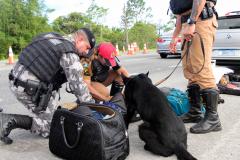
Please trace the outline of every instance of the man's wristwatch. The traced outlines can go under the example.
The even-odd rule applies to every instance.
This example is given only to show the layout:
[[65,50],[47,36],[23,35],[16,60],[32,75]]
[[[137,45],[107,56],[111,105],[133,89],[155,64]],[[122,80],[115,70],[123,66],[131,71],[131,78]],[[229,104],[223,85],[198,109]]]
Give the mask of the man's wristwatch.
[[196,24],[196,21],[191,18],[188,18],[187,20],[187,24],[192,25],[192,24]]

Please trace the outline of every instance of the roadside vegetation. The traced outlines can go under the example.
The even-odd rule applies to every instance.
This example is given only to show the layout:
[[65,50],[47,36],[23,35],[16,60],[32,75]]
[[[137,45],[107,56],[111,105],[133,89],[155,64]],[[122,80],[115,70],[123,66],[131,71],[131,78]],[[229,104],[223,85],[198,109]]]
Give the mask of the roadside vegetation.
[[50,23],[47,16],[50,13],[54,11],[46,6],[43,0],[0,0],[0,59],[4,59],[8,57],[8,50],[10,45],[12,47],[14,54],[19,54],[24,47],[30,42],[34,36],[44,32],[58,32],[64,35],[69,35],[81,27],[89,27],[94,33],[98,42],[106,41],[111,42],[115,45],[117,44],[120,50],[122,50],[124,46],[126,50],[129,44],[136,42],[140,48],[143,49],[145,43],[148,48],[152,49],[156,47],[156,38],[159,36],[160,28],[162,31],[171,29],[171,23],[161,25],[157,24],[153,24],[149,21],[152,16],[150,7],[147,7],[144,0],[128,0],[125,4],[122,10],[121,22],[118,27],[111,28],[107,26],[103,25],[106,15],[108,15],[108,9],[97,5],[96,0],[92,0],[91,4],[85,13],[75,12],[69,14],[65,16],[60,16]]

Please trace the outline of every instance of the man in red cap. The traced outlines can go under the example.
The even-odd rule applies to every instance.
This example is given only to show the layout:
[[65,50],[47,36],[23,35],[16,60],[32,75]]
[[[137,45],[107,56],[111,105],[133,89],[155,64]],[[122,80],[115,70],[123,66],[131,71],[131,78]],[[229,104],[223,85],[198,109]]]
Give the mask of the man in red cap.
[[[116,48],[110,43],[109,43],[103,42],[105,43],[100,43],[96,48],[94,57],[91,63],[91,66],[86,66],[91,69],[90,73],[85,74],[85,76],[91,76],[91,79],[87,82],[90,92],[95,99],[101,101],[106,101],[110,100],[112,96],[121,91],[123,87],[123,84],[121,76],[122,75],[129,77],[129,73],[128,72],[125,68],[120,65],[119,59],[115,56],[116,54]],[[111,90],[110,93],[107,87],[112,84]]]
[[[121,74],[122,75],[126,76],[124,77],[129,77],[129,73],[128,72],[124,67],[120,65],[120,63],[119,59],[115,56],[116,54],[116,48],[110,43],[103,42],[105,43],[100,43],[95,49],[94,54],[92,54],[89,58],[91,62],[87,64],[83,62],[84,72],[84,79],[88,86],[88,88],[91,94],[96,101],[112,101],[112,96],[114,100],[115,99],[120,95],[116,93],[121,93],[122,90],[124,85],[123,82]],[[140,118],[139,114],[135,113],[135,114],[131,120],[131,122],[135,122],[140,120]],[[111,88],[110,93],[107,87],[110,86],[111,84]]]

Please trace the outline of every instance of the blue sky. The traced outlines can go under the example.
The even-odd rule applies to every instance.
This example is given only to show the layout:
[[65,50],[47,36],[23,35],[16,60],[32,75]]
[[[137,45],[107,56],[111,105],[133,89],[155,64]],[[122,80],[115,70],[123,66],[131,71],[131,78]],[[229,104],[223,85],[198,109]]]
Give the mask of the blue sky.
[[[45,0],[45,4],[51,9],[55,9],[56,10],[48,15],[50,22],[52,21],[59,16],[66,15],[72,12],[85,12],[88,7],[90,4],[91,0]],[[122,9],[124,4],[127,0],[96,0],[97,4],[105,8],[109,8],[108,14],[104,20],[104,24],[109,26],[111,27],[116,26],[120,26],[120,18],[122,13]],[[151,7],[152,9],[153,19],[152,17],[151,22],[155,24],[164,23],[168,21],[169,17],[167,14],[167,10],[169,6],[169,0],[145,0],[146,4],[147,7]],[[218,3],[216,7],[219,13],[219,15],[223,15],[228,12],[238,10],[240,10],[240,0],[218,0]]]

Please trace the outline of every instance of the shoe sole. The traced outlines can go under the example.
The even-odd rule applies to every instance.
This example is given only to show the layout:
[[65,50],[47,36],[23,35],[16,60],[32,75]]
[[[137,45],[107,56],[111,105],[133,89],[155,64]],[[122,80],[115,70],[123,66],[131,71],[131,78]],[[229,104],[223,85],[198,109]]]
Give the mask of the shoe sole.
[[11,138],[7,137],[0,137],[0,140],[6,144],[12,144],[13,140]]
[[217,125],[212,131],[215,132],[223,130],[222,129],[221,125]]
[[223,130],[222,129],[221,124],[217,124],[216,126],[211,129],[205,131],[199,132],[197,132],[191,131],[191,127],[190,129],[190,132],[194,134],[203,134],[211,132],[215,132]]
[[14,141],[12,139],[8,137],[4,137],[2,131],[3,129],[3,125],[2,118],[1,118],[3,113],[0,113],[0,141],[4,142],[6,144],[10,144]]

